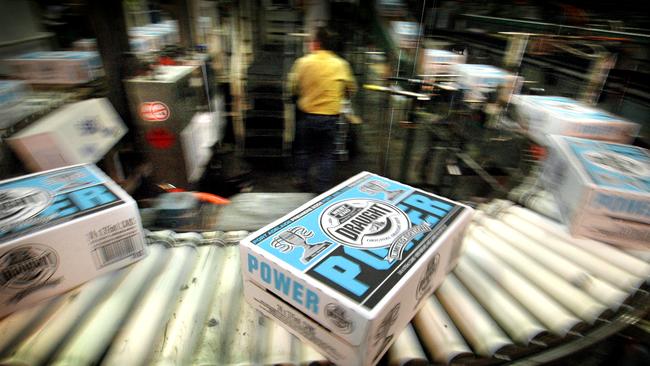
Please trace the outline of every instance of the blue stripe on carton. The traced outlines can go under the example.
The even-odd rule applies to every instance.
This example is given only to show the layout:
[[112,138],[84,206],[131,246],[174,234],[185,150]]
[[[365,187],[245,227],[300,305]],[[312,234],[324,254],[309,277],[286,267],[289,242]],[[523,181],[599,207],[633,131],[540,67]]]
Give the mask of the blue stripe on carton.
[[565,138],[567,144],[593,182],[600,187],[612,188],[637,193],[650,193],[650,155],[648,151],[634,146],[615,144],[583,139]]
[[[356,181],[315,202],[293,216],[253,238],[251,242],[278,260],[371,309],[399,281],[445,230],[449,224],[462,211],[462,207],[442,198],[378,176],[367,174]],[[268,273],[263,274],[258,265],[247,268],[251,274],[272,285],[274,277]]]
[[122,199],[105,184],[105,180],[85,165],[52,171],[7,182],[0,184],[0,240],[4,241],[66,222],[121,203]]

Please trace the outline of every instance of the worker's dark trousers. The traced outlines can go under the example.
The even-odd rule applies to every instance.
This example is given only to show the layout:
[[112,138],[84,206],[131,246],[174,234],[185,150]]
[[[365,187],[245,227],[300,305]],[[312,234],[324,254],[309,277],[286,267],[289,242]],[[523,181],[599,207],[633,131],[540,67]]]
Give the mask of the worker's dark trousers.
[[339,115],[320,115],[300,113],[296,123],[295,149],[296,159],[295,164],[297,177],[305,183],[309,183],[309,171],[312,166],[316,167],[315,178],[314,191],[320,193],[331,188],[335,165],[334,148],[335,136]]

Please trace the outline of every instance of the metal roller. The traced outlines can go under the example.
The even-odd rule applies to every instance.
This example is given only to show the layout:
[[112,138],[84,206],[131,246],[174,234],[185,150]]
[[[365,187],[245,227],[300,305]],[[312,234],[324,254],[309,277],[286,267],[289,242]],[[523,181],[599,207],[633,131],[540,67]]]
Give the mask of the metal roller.
[[189,278],[180,298],[178,306],[166,326],[166,331],[160,348],[160,352],[156,354],[153,364],[168,365],[184,365],[190,362],[199,337],[203,330],[212,297],[213,286],[217,276],[221,258],[219,248],[213,245],[198,247],[198,258],[193,272]]
[[[533,259],[545,268],[562,278],[571,285],[580,289],[588,294],[594,299],[604,304],[611,309],[617,309],[623,301],[627,298],[629,294],[622,291],[597,277],[592,276],[588,271],[550,250],[545,246],[539,243],[540,240],[535,240],[516,230],[515,228],[500,221],[483,216],[480,220],[483,228],[496,237]],[[573,296],[573,293],[569,292],[567,296]],[[575,300],[580,301],[580,297]],[[572,245],[567,243],[564,245]],[[558,290],[566,290],[563,288]]]
[[330,365],[331,363],[329,360],[318,352],[312,347],[306,343],[300,341],[299,345],[300,349],[300,365],[305,366],[321,366]]
[[499,217],[500,220],[524,234],[534,238],[544,238],[537,241],[553,251],[587,270],[592,274],[605,280],[627,292],[632,289],[636,289],[642,284],[643,280],[635,276],[620,269],[606,261],[601,259],[582,249],[572,245],[568,245],[556,237],[547,235],[543,229],[513,214],[505,213]]
[[614,246],[594,240],[583,238],[573,237],[568,231],[566,227],[558,223],[548,219],[530,210],[525,209],[521,207],[513,206],[506,211],[542,228],[546,232],[566,242],[568,242],[618,267],[618,268],[630,273],[640,278],[646,278],[650,277],[650,264],[647,263]]
[[650,263],[650,250],[644,251],[646,250],[632,249],[625,249],[626,252],[632,256],[633,256],[646,262]]
[[506,347],[512,345],[511,341],[502,331],[494,321],[474,299],[452,273],[449,273],[436,292],[437,297],[451,318],[458,327],[475,352],[481,356],[488,357],[492,357]]
[[0,321],[0,333],[3,337],[0,337],[0,359],[5,356],[23,339],[29,335],[31,331],[41,323],[45,321],[64,303],[67,297],[65,294],[41,302],[25,309],[18,311],[7,316]]
[[547,217],[560,220],[560,213],[553,196],[548,191],[542,190],[533,182],[528,185],[518,187],[509,194],[510,199],[519,203],[524,206],[529,208]]
[[470,228],[470,234],[477,239],[479,243],[484,243],[486,248],[551,296],[557,301],[584,321],[591,324],[608,308],[596,301],[580,290],[539,264],[511,245],[506,241],[479,227]]
[[428,354],[435,362],[448,364],[457,359],[473,355],[469,347],[460,333],[444,309],[435,296],[431,296],[425,303],[421,310],[416,314],[413,320],[413,324],[419,336],[421,344],[425,347]]
[[148,257],[130,267],[129,272],[113,292],[83,323],[70,342],[68,342],[58,354],[52,363],[58,365],[96,365],[110,345],[115,335],[119,330],[134,305],[138,300],[142,292],[153,278],[158,275],[170,256],[170,251],[159,245],[150,245]]
[[276,321],[267,319],[268,327],[267,345],[265,355],[263,362],[264,365],[292,365],[296,364],[293,350],[293,346],[297,339],[286,330]]
[[556,335],[564,336],[581,321],[563,308],[563,307],[520,274],[513,270],[510,266],[479,244],[474,238],[466,237],[465,242],[465,255],[475,263],[497,283],[539,320],[546,328]]
[[412,325],[408,324],[407,326],[398,337],[388,351],[388,366],[417,366],[421,365],[425,366],[429,364],[429,363],[419,342]]
[[79,325],[95,306],[102,301],[105,295],[111,292],[127,270],[121,270],[106,274],[77,288],[69,293],[61,307],[45,322],[20,344],[16,350],[0,362],[3,365],[35,365],[42,364],[49,360],[58,349],[70,336],[73,330]]
[[[215,365],[224,363],[224,356],[227,350],[224,348],[227,338],[230,334],[229,330],[232,325],[231,319],[237,312],[240,305],[243,301],[241,294],[241,281],[239,251],[239,247],[235,245],[231,245],[220,249],[223,262],[217,281],[213,284],[214,292],[212,304],[207,317],[207,325],[202,336],[192,364],[205,365]],[[234,353],[238,350],[232,350]]]
[[512,340],[521,345],[527,346],[533,339],[547,330],[527,311],[502,288],[484,273],[468,258],[461,257],[454,271],[455,275],[479,302],[485,308]]
[[176,304],[182,285],[193,267],[196,260],[197,250],[192,246],[181,246],[169,249],[171,252],[171,256],[166,266],[152,284],[142,300],[136,306],[128,320],[116,336],[102,364],[107,365],[142,365],[149,361],[152,352],[157,342],[163,334],[163,329]]

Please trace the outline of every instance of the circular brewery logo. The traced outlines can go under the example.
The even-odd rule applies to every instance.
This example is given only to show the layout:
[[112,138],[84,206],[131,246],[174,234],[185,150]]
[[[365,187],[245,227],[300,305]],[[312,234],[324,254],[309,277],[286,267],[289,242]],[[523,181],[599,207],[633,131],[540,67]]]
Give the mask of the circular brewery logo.
[[339,243],[354,247],[368,249],[386,247],[390,246],[399,235],[410,227],[410,222],[406,214],[397,207],[382,201],[369,199],[348,199],[329,206],[321,213],[319,221],[321,227],[328,236]]
[[0,228],[11,226],[18,224],[24,220],[33,217],[49,206],[53,197],[48,191],[39,188],[27,187],[20,187],[0,190]]
[[337,330],[343,333],[348,334],[352,332],[354,328],[354,324],[352,320],[347,316],[345,309],[338,305],[339,304],[330,303],[325,306],[325,314],[327,318],[333,326],[337,328]]
[[645,178],[650,177],[650,169],[648,165],[624,155],[612,152],[593,151],[589,151],[582,154],[586,159],[597,166],[620,174],[641,178]]
[[0,288],[25,289],[46,282],[57,270],[59,261],[58,256],[55,251],[45,245],[35,244],[30,244],[17,247],[7,252],[0,257]]

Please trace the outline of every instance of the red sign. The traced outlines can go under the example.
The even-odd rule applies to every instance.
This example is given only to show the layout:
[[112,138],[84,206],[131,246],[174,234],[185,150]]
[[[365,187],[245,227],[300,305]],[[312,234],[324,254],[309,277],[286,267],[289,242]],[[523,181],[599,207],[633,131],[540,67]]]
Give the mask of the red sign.
[[167,129],[163,128],[153,128],[146,133],[145,137],[151,146],[157,149],[167,149],[171,147],[174,143],[176,138],[172,132]]
[[159,122],[167,120],[170,116],[170,111],[167,105],[161,102],[157,101],[155,102],[144,102],[140,104],[139,111],[140,116],[143,120],[148,121]]

